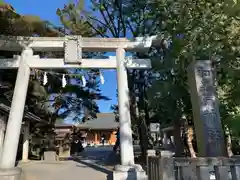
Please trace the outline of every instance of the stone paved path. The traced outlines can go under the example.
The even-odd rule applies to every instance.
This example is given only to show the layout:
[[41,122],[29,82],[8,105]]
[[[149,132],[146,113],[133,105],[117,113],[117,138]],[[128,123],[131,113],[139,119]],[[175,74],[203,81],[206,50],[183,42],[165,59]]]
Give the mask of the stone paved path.
[[23,180],[77,180],[81,179],[92,180],[107,180],[108,178],[106,173],[100,171],[90,167],[89,166],[79,162],[71,161],[62,161],[58,162],[49,163],[43,162],[31,162],[20,167],[23,169]]

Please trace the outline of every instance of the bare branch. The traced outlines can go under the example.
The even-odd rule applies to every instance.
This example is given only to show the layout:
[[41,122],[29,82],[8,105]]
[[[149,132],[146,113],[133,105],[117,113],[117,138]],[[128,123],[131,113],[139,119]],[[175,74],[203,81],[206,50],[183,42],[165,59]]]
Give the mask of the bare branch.
[[[111,31],[113,34],[111,34],[115,37],[119,37],[116,35],[118,35],[116,25],[115,27],[114,19],[113,21],[112,16],[108,10],[108,9],[104,3],[103,6],[109,18],[111,25],[112,23],[112,28],[113,28],[115,33],[114,33]],[[108,29],[111,30],[113,29]]]

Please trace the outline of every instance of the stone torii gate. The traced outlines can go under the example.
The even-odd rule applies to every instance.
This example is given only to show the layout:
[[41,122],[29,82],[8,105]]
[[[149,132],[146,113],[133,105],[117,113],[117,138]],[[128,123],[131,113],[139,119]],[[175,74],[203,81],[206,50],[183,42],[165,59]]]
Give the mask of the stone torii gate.
[[[147,176],[140,166],[134,164],[134,155],[132,142],[131,121],[130,116],[127,73],[126,68],[141,69],[147,69],[152,67],[149,59],[138,59],[126,58],[125,51],[132,51],[136,52],[147,51],[151,47],[152,43],[157,41],[155,37],[145,38],[137,38],[134,40],[130,40],[123,38],[86,38],[78,36],[67,36],[65,37],[29,37],[5,38],[5,40],[0,40],[0,50],[13,51],[21,52],[21,56],[15,56],[10,59],[0,59],[0,68],[5,69],[18,68],[18,72],[12,100],[11,109],[8,120],[0,165],[0,179],[3,177],[10,180],[19,180],[21,172],[21,169],[15,167],[15,163],[21,127],[25,103],[31,68],[51,69],[74,68],[94,68],[117,69],[118,93],[119,112],[120,122],[120,133],[121,141],[120,145],[121,149],[121,165],[116,167],[113,175],[114,179],[119,180],[129,179],[131,177],[134,179],[143,179]],[[109,52],[116,51],[116,57],[108,59],[82,59],[82,52]],[[52,52],[60,51],[64,51],[64,58],[57,59],[55,58],[40,58],[39,55],[34,55],[34,52]]]
[[[51,69],[74,68],[94,68],[117,69],[118,93],[120,131],[121,165],[116,166],[113,175],[113,180],[145,180],[146,175],[141,166],[134,164],[134,157],[132,141],[131,122],[130,116],[128,87],[127,68],[140,69],[147,69],[152,67],[149,59],[138,59],[126,58],[125,51],[131,51],[136,52],[147,51],[153,45],[158,45],[160,41],[156,36],[147,38],[143,38],[139,37],[134,40],[129,40],[125,38],[85,38],[78,36],[67,36],[65,37],[10,37],[0,40],[0,50],[21,52],[21,56],[15,56],[10,59],[0,59],[0,68],[5,69],[18,68],[18,72],[7,126],[0,164],[0,179],[9,180],[20,180],[21,169],[15,167],[15,163],[23,115],[31,68]],[[188,69],[190,90],[193,108],[194,121],[198,143],[201,147],[199,151],[200,156],[224,156],[225,147],[222,127],[220,119],[218,104],[212,66],[209,59],[204,61],[196,61],[191,64]],[[95,52],[116,52],[116,56],[108,59],[82,59],[82,52]],[[55,52],[57,51],[64,52],[64,58],[41,58],[33,52]]]

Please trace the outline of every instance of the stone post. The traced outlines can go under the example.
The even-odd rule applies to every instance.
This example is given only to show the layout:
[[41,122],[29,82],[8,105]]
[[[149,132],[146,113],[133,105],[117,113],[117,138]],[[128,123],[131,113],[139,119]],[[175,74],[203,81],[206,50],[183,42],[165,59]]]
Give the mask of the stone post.
[[26,121],[24,125],[24,129],[23,140],[23,146],[22,157],[22,161],[24,162],[28,161],[29,147],[29,137],[30,125],[29,121]]
[[[12,100],[11,109],[9,115],[6,131],[4,144],[3,148],[2,157],[0,164],[0,168],[3,169],[10,169],[14,168],[15,165],[16,157],[18,146],[23,115],[24,111],[25,103],[27,93],[30,74],[30,69],[26,62],[27,59],[33,57],[33,51],[30,49],[25,49],[22,53],[16,81]],[[0,178],[1,180],[1,176],[0,174]]]
[[134,165],[134,159],[133,144],[132,135],[131,124],[130,113],[129,94],[128,83],[127,72],[127,68],[126,70],[124,59],[125,61],[125,51],[123,48],[119,48],[116,52],[117,66],[117,70],[118,90],[118,98],[119,114],[120,134],[120,149],[121,161],[121,165],[129,166]]
[[147,150],[147,155],[146,160],[147,164],[146,162],[147,166],[147,172],[148,178],[150,173],[149,169],[150,171],[149,162],[149,157],[152,156],[156,156],[156,150],[150,149],[151,150]]
[[194,122],[196,134],[199,153],[199,156],[208,156],[212,157],[221,156],[226,156],[226,150],[223,131],[219,113],[219,107],[217,98],[216,93],[216,89],[214,79],[214,75],[212,66],[212,62],[209,60],[203,60],[201,61],[196,61],[191,64],[188,68],[188,75],[190,90],[193,112]]
[[161,155],[160,153],[161,158],[159,158],[159,164],[160,168],[159,166],[160,173],[159,173],[160,175],[159,180],[173,180],[177,179],[175,177],[174,162],[173,153],[170,151],[161,151]]

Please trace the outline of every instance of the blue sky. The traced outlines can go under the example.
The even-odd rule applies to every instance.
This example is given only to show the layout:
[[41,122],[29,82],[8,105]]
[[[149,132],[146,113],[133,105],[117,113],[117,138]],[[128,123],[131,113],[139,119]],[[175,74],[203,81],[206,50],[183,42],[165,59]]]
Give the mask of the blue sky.
[[[17,0],[5,0],[5,1],[13,6],[19,14],[26,15],[33,15],[40,16],[42,20],[47,20],[54,24],[59,25],[60,25],[60,22],[58,17],[56,13],[57,8],[63,8],[64,4],[69,2],[69,0]],[[106,83],[99,88],[101,89],[103,94],[112,99],[111,101],[100,101],[98,102],[100,109],[101,112],[110,112],[110,108],[112,104],[116,104],[117,103],[116,94],[117,83],[116,82],[116,71],[114,70],[103,70],[103,75]]]

